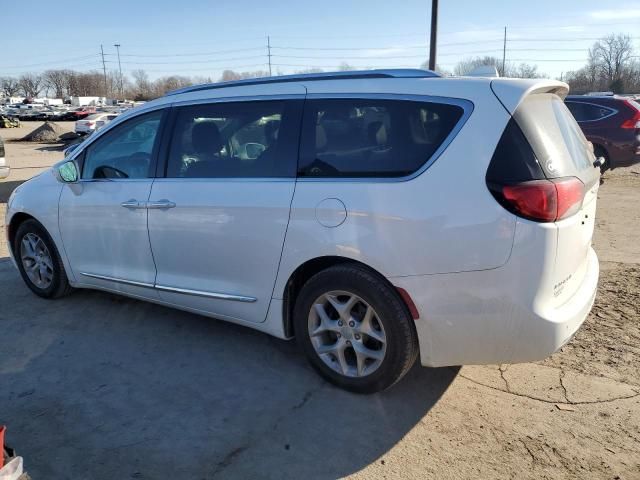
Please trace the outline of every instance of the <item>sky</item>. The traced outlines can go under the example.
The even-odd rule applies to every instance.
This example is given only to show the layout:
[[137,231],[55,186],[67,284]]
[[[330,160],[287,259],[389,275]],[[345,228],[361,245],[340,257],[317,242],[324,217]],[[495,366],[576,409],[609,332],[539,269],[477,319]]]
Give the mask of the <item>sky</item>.
[[[343,62],[361,68],[418,67],[427,60],[431,0],[323,0],[319,1],[197,0],[111,0],[95,2],[60,0],[2,0],[0,10],[3,44],[0,60],[0,76],[10,76],[56,68],[69,68],[81,71],[102,70],[101,44],[104,49],[107,70],[118,70],[115,44],[119,44],[123,72],[126,76],[132,70],[144,68],[152,79],[167,75],[201,76],[217,80],[225,68],[240,71],[268,70],[267,36],[271,45],[272,73],[289,73],[310,68],[334,70]],[[596,39],[610,33],[625,33],[632,36],[636,56],[640,54],[640,1],[574,0],[498,1],[440,0],[437,63],[450,72],[457,62],[465,58],[488,55],[502,56],[504,27],[507,27],[506,61],[533,63],[550,78],[558,78],[566,72],[580,68],[586,61],[588,49]]]

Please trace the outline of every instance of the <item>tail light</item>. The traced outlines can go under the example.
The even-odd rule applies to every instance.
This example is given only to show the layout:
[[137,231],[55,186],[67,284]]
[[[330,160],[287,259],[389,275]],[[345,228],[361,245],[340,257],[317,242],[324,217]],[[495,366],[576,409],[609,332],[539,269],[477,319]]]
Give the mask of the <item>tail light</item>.
[[493,184],[489,185],[491,192],[501,205],[513,213],[524,218],[540,222],[553,222],[570,216],[581,208],[585,192],[583,183],[577,177],[566,177],[549,180],[535,180],[506,185]]
[[621,128],[628,129],[640,129],[640,109],[637,108],[635,102],[626,101],[624,102],[633,112],[633,116],[622,123]]
[[90,127],[95,125],[95,122],[91,121],[87,121],[89,122],[86,122],[86,125]]

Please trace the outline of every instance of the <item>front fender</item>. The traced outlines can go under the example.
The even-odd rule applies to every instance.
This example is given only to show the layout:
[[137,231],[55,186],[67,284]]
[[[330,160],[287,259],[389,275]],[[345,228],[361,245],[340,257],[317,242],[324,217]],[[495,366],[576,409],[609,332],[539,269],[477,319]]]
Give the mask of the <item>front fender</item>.
[[[8,242],[11,229],[15,228],[14,219],[18,216],[22,217],[27,216],[32,217],[44,227],[51,237],[58,250],[64,265],[68,277],[71,282],[75,282],[63,245],[58,223],[59,199],[64,185],[56,179],[52,168],[18,186],[12,194],[9,202],[5,220]],[[15,265],[15,260],[13,256],[12,245],[9,244],[9,252]]]

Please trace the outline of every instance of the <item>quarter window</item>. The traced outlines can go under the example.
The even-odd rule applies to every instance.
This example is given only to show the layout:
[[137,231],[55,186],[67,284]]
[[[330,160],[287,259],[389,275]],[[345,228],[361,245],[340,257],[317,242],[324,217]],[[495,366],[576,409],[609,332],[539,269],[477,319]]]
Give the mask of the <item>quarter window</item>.
[[85,153],[82,172],[82,179],[99,179],[103,178],[118,179],[132,179],[147,178],[153,176],[151,170],[153,150],[163,111],[155,111],[132,119],[105,134],[87,148]]
[[364,99],[325,99],[306,102],[303,124],[301,156],[298,175],[305,177],[401,177],[413,173],[428,161],[453,130],[463,114],[463,109],[455,105],[428,102]]
[[593,104],[567,101],[565,103],[567,107],[578,122],[592,121],[599,120],[612,115],[614,111],[606,107]]
[[283,177],[291,176],[297,147],[297,139],[291,140],[284,126],[285,114],[285,101],[261,101],[257,102],[226,102],[178,108],[167,165],[167,177],[174,178]]

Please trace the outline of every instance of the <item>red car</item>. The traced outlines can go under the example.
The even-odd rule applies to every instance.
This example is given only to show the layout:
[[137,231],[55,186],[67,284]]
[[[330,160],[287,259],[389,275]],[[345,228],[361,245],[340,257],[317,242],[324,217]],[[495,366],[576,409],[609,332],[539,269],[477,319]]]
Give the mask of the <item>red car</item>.
[[74,121],[86,118],[88,116],[96,113],[96,108],[93,106],[86,106],[82,107],[78,107],[71,110],[65,115],[64,120],[70,120]]
[[640,162],[640,104],[628,97],[613,95],[594,96],[588,95],[572,95],[566,97],[565,102],[587,138],[593,144],[596,157],[604,157],[605,161],[604,169],[629,166]]

